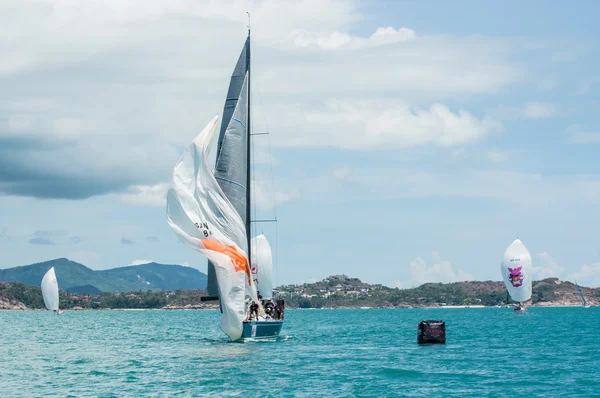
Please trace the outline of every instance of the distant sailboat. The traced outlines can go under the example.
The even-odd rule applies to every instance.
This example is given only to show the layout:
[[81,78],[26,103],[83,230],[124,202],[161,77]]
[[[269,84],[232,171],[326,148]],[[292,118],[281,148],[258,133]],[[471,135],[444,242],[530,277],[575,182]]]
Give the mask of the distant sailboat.
[[[209,152],[214,146],[218,124],[217,115],[193,141],[174,168],[172,186],[167,195],[167,214],[169,224],[182,241],[208,258],[208,280],[206,300],[219,299],[221,312],[221,329],[233,341],[245,338],[273,337],[279,335],[283,322],[264,315],[257,320],[247,320],[250,301],[258,302],[257,284],[264,298],[272,296],[271,251],[265,236],[261,235],[251,240],[251,170],[250,53],[250,32],[232,75],[226,99],[217,145],[216,161],[214,173],[208,162]],[[252,259],[252,271],[248,260]]]
[[577,284],[576,280],[574,280],[578,291],[578,296],[584,308],[590,308],[590,305],[588,305],[582,292],[581,287]]
[[514,308],[515,312],[522,312],[526,311],[525,302],[531,299],[532,295],[532,260],[529,252],[521,240],[517,239],[506,249],[501,265],[501,272],[503,281],[511,298],[518,303]]
[[59,291],[56,277],[54,267],[47,271],[42,280],[41,285],[42,294],[45,305],[47,309],[55,312],[60,315],[63,312],[59,310]]

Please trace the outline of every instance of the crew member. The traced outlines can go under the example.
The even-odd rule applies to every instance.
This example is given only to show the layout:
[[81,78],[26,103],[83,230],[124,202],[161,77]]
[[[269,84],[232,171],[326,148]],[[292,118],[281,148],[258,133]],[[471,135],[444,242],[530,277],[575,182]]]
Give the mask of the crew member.
[[279,310],[279,319],[283,320],[284,318],[284,308],[285,304],[284,300],[280,294],[276,302]]
[[264,305],[265,312],[268,316],[273,317],[274,305],[271,299],[267,299],[265,306]]
[[257,303],[253,300],[250,306],[250,308],[249,321],[250,319],[251,321],[253,313],[255,315],[255,319],[258,320],[258,309],[259,307]]

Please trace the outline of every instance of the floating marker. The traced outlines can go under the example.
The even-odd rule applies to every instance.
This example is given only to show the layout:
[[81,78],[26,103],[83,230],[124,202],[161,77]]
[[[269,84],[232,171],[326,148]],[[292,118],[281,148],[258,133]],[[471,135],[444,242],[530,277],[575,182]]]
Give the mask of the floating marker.
[[445,323],[441,320],[423,320],[418,324],[417,340],[418,344],[445,344],[446,340],[446,334]]

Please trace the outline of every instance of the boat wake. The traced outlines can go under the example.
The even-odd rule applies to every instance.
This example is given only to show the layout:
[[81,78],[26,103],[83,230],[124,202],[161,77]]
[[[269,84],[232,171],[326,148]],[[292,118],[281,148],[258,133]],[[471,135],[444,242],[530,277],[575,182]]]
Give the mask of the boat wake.
[[266,342],[271,343],[275,342],[286,341],[293,337],[291,336],[284,335],[285,336],[262,337],[264,338],[252,338],[252,337],[239,340],[236,342],[249,343],[264,343]]

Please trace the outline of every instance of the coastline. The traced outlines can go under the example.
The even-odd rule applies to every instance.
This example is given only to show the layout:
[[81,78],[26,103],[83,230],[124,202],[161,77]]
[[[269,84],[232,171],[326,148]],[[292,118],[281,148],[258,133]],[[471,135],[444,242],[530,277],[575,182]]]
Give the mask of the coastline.
[[[505,305],[500,307],[494,306],[472,305],[457,305],[453,306],[416,306],[410,307],[406,306],[400,307],[361,307],[355,306],[311,308],[287,308],[287,310],[355,310],[359,309],[363,310],[374,309],[489,309],[493,308],[500,309],[509,309],[513,307],[512,305]],[[169,306],[158,308],[85,308],[79,307],[69,308],[65,308],[64,311],[151,311],[174,310],[184,310],[219,311],[218,306],[194,305],[189,304],[184,306]],[[583,307],[582,305],[572,304],[549,304],[541,305],[538,304],[527,306],[529,308],[543,308],[556,307],[560,308]],[[7,311],[49,311],[45,309],[21,307],[16,305],[11,308],[0,308],[0,312]],[[597,307],[591,304],[590,308]]]

